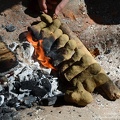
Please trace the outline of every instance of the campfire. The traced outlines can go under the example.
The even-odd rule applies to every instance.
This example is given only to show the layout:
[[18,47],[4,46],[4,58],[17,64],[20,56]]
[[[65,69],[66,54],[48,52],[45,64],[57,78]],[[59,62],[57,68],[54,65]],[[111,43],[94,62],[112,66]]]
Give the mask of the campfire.
[[[58,89],[58,80],[57,76],[52,76],[51,73],[51,69],[55,69],[49,62],[50,58],[45,56],[44,52],[40,46],[42,41],[39,41],[35,42],[30,38],[32,38],[29,32],[27,32],[26,39],[20,43],[15,42],[11,44],[7,47],[5,43],[1,42],[9,52],[12,56],[14,64],[14,66],[13,63],[9,63],[10,60],[8,58],[8,62],[11,66],[12,65],[11,69],[5,68],[9,70],[7,72],[3,71],[2,71],[0,79],[0,94],[1,92],[0,99],[0,106],[5,106],[14,107],[18,110],[24,108],[21,106],[30,107],[34,106],[34,102],[40,105],[54,105],[58,97],[65,95],[60,91]],[[17,59],[15,59],[13,52],[14,54],[15,52]]]
[[[84,106],[92,102],[93,98],[91,93],[94,92],[94,88],[102,88],[106,94],[111,100],[117,100],[120,96],[120,91],[113,83],[107,75],[103,69],[97,62],[87,49],[71,30],[64,24],[61,24],[60,19],[53,19],[49,16],[45,14],[41,14],[41,22],[35,25],[28,27],[27,35],[25,33],[25,40],[22,41],[18,43],[13,43],[8,47],[7,51],[9,51],[12,56],[12,60],[11,65],[13,65],[14,69],[10,69],[5,73],[5,69],[1,75],[0,82],[1,82],[0,89],[1,96],[0,97],[0,106],[5,106],[5,105],[19,109],[23,106],[31,107],[36,103],[40,105],[44,105],[44,101],[47,101],[46,105],[54,105],[56,101],[59,96],[64,96],[64,99],[69,103],[76,104],[80,106]],[[62,83],[63,81],[63,85],[62,87],[66,90],[58,90],[59,84],[57,83]],[[10,57],[6,60],[10,63]],[[51,74],[51,71],[55,71],[55,74]],[[18,63],[17,66],[12,64],[13,63]],[[15,52],[16,57],[12,54]],[[3,43],[2,41],[3,46],[5,46]]]
[[50,57],[48,57],[45,55],[45,51],[43,49],[43,43],[42,45],[43,41],[44,40],[39,40],[35,42],[32,38],[32,35],[29,33],[28,32],[27,39],[30,43],[31,43],[35,50],[35,56],[36,56],[38,61],[45,67],[53,69],[55,69],[51,63],[50,62]]

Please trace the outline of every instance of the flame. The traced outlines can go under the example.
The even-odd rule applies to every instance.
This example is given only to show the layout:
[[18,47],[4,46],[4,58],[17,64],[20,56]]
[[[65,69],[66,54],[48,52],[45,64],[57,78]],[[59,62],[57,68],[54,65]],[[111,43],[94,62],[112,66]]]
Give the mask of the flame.
[[36,56],[38,61],[45,67],[53,69],[55,69],[50,62],[50,58],[46,56],[45,57],[45,52],[44,52],[42,44],[43,40],[34,41],[32,38],[32,36],[30,32],[28,32],[27,36],[27,40],[32,44],[35,50],[35,56]]

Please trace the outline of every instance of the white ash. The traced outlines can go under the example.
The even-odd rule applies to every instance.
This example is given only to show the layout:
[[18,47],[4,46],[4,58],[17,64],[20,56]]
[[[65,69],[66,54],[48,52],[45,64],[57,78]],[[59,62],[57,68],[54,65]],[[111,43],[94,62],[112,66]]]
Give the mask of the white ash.
[[9,49],[14,52],[18,46],[19,44],[15,42],[14,42],[8,46]]
[[2,85],[0,85],[0,91],[4,90],[3,89]]
[[[22,105],[26,105],[24,106],[30,107],[32,106],[34,102],[40,103],[42,100],[43,99],[50,98],[56,96],[63,95],[63,93],[62,92],[58,90],[58,78],[50,75],[51,69],[47,69],[43,67],[40,67],[40,64],[36,61],[33,60],[32,57],[34,50],[33,46],[30,43],[26,42],[19,43],[19,44],[14,42],[9,48],[16,53],[19,63],[16,69],[13,71],[5,75],[5,76],[7,79],[7,84],[5,85],[0,85],[0,89],[1,97],[0,105],[4,104],[3,103],[3,99],[5,104],[11,107],[19,108]],[[55,101],[50,103],[54,104]],[[4,99],[5,97],[5,101]]]
[[4,96],[2,95],[0,95],[0,107],[4,102]]

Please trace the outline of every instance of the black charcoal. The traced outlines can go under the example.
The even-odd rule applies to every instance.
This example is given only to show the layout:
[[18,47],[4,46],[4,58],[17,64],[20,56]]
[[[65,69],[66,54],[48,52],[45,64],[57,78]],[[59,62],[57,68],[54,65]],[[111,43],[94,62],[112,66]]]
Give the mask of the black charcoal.
[[37,82],[35,81],[29,80],[31,81],[25,81],[21,82],[21,89],[24,89],[22,90],[27,89],[32,90],[35,86],[36,88]]
[[57,96],[52,96],[54,97],[49,97],[41,100],[41,104],[46,106],[50,106],[55,104],[57,100]]
[[6,106],[15,107],[16,107],[16,102],[17,104],[18,100],[16,97],[13,97],[13,98],[9,100],[6,104],[8,105]]
[[31,94],[40,98],[44,97],[47,93],[46,89],[38,87],[34,87],[32,91],[31,90]]
[[51,84],[49,79],[45,78],[43,79],[41,79],[41,84],[49,93],[51,89]]

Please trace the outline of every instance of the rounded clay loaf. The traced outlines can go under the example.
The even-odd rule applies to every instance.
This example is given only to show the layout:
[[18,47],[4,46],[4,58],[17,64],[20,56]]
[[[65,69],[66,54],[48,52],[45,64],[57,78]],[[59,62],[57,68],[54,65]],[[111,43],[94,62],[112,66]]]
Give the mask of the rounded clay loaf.
[[52,24],[49,26],[49,30],[52,32],[55,32],[57,28],[58,29],[60,27],[61,23],[59,19],[54,19]]
[[94,63],[90,65],[89,68],[89,72],[94,75],[98,74],[101,70],[101,66],[97,63]]
[[56,39],[51,48],[51,50],[57,50],[65,46],[66,43],[68,42],[69,38],[66,34],[62,34],[58,39]]
[[80,106],[84,106],[92,102],[93,101],[93,97],[92,96],[89,92],[85,90],[81,82],[78,82],[76,88],[77,89],[71,90],[67,90],[65,96],[65,100],[68,102],[74,103]]
[[96,75],[94,75],[94,80],[97,85],[98,86],[99,86],[105,83],[111,79],[104,73],[99,73]]
[[46,27],[47,24],[45,22],[41,21],[41,22],[37,24],[32,26],[31,29],[33,29],[39,32],[40,34],[41,28],[42,30],[45,26]]
[[75,52],[72,57],[72,60],[75,62],[80,61],[81,57],[85,54],[84,51],[81,50],[77,48],[75,48]]
[[48,24],[52,23],[53,21],[52,17],[48,15],[43,13],[41,16],[41,20]]
[[54,38],[55,38],[55,40],[59,38],[63,33],[61,29],[58,28],[58,30],[57,28],[53,34]]
[[88,92],[92,93],[96,87],[96,84],[93,78],[91,77],[87,79],[83,82],[84,89],[85,88]]

